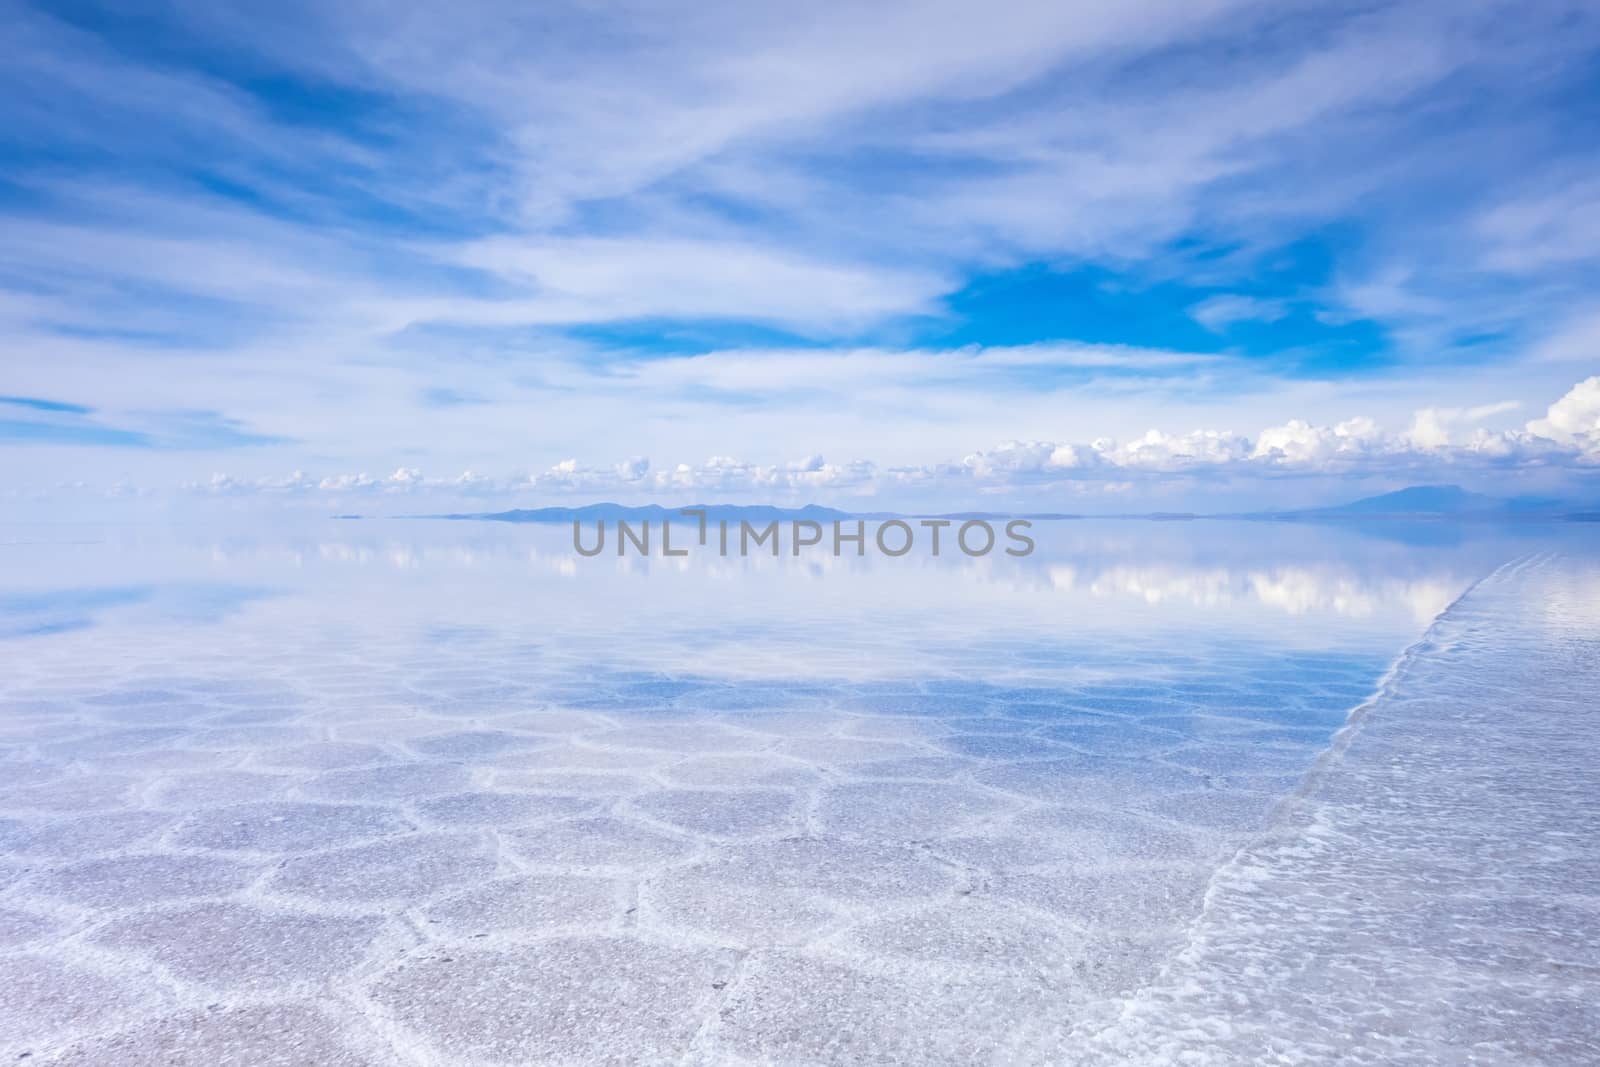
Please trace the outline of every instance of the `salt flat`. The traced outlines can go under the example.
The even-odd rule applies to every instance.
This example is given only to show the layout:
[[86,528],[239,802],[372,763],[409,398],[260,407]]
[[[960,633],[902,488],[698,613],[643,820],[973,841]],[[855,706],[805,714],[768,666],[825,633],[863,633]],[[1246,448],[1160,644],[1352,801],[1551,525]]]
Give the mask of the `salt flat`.
[[[965,575],[923,594],[936,610],[887,624],[872,612],[899,571],[818,583],[786,573],[723,612],[683,611],[683,588],[711,584],[704,574],[622,581],[631,615],[598,577],[501,592],[520,572],[478,562],[491,588],[455,605],[467,581],[287,582],[219,609],[94,620],[16,640],[0,721],[0,957],[11,991],[0,1010],[0,1053],[44,1063],[1053,1063],[1207,1051],[1326,1058],[1339,1030],[1392,1010],[1427,1019],[1428,1000],[1280,978],[1282,998],[1251,990],[1249,979],[1340,953],[1352,928],[1368,942],[1339,973],[1405,975],[1407,962],[1448,960],[1452,930],[1371,898],[1372,884],[1434,907],[1440,872],[1475,872],[1459,918],[1500,939],[1439,991],[1506,1007],[1502,1025],[1548,1045],[1554,1062],[1581,1048],[1572,980],[1551,978],[1520,1000],[1494,984],[1517,959],[1542,976],[1554,931],[1593,942],[1581,836],[1537,838],[1562,794],[1591,784],[1573,758],[1557,760],[1541,804],[1474,806],[1440,788],[1515,791],[1536,751],[1581,750],[1582,688],[1546,694],[1551,676],[1576,679],[1595,636],[1592,615],[1529,612],[1582,577],[1548,560],[1502,570],[1449,611],[1366,712],[1348,752],[1325,754],[1335,734],[1422,629],[1415,589],[1466,589],[1481,560],[1400,579],[1351,569],[1330,579],[1333,596],[1298,582],[1300,614],[1281,606],[1288,565],[1261,564],[1242,585],[1223,564],[1165,563],[1130,586],[1120,564],[1087,571],[1081,550],[1068,597],[1033,573]],[[1352,884],[1349,836],[1389,845],[1367,889]],[[1429,733],[1412,712],[1430,703],[1461,718],[1450,731]],[[1408,763],[1363,755],[1390,732]],[[1418,1029],[1401,1048],[1422,1063],[1436,1049]],[[1153,575],[1194,596],[1152,602]],[[1432,819],[1421,852],[1402,814]],[[1516,880],[1537,868],[1543,898]],[[1356,1014],[1326,1015],[1330,995]],[[1515,727],[1525,706],[1540,730]]]
[[1600,570],[1569,559],[1542,555],[1498,570],[1446,613],[1312,776],[1278,827],[1219,871],[1187,947],[1154,985],[1133,997],[1115,1026],[1096,1036],[1097,1059],[1107,1062],[1588,1064],[1600,1061],[1600,602]]

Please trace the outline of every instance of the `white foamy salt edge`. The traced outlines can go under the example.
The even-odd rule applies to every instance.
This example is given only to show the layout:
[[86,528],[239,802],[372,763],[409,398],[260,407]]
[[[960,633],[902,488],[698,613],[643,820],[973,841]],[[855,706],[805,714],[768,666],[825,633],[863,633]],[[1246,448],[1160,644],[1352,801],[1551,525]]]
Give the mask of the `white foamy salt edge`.
[[1080,1060],[1093,1063],[1257,1064],[1356,1063],[1592,1064],[1600,1061],[1600,775],[1600,579],[1594,569],[1551,556],[1535,556],[1501,568],[1449,608],[1338,740],[1273,832],[1217,872],[1187,945],[1155,982],[1132,998],[1112,1025],[1084,1039]]

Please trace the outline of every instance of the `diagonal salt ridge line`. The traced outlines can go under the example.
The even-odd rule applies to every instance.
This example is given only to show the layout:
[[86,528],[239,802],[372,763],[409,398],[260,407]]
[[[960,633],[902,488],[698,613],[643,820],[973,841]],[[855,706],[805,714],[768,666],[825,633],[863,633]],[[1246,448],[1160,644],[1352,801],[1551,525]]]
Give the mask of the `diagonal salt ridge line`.
[[1552,552],[1512,559],[1445,610],[1386,687],[1395,715],[1377,717],[1369,706],[1339,753],[1360,742],[1356,758],[1324,763],[1316,787],[1303,790],[1296,832],[1264,836],[1218,871],[1185,951],[1168,961],[1158,980],[1125,1002],[1115,1021],[1088,1034],[1079,1063],[1370,1063],[1588,1064],[1600,1057],[1600,971],[1592,966],[1600,936],[1599,852],[1583,829],[1600,816],[1592,757],[1598,708],[1590,698],[1600,665],[1593,567]]
[[[1402,650],[1378,682],[1370,696],[1351,709],[1345,725],[1336,732],[1305,773],[1296,789],[1272,808],[1264,828],[1241,843],[1225,861],[1214,867],[1207,881],[1202,908],[1187,925],[1184,946],[1172,954],[1142,990],[1159,987],[1177,964],[1196,944],[1198,932],[1213,910],[1217,888],[1239,868],[1244,857],[1260,844],[1282,834],[1324,779],[1334,772],[1376,708],[1396,693],[1408,672],[1421,657],[1436,649],[1438,636],[1450,623],[1451,616],[1474,592],[1556,557],[1555,552],[1534,552],[1510,559],[1471,583],[1436,615],[1421,637]],[[1091,1030],[1096,1037],[1117,1029],[1127,1018],[1138,998],[1137,992],[1126,1000],[1115,1019]]]

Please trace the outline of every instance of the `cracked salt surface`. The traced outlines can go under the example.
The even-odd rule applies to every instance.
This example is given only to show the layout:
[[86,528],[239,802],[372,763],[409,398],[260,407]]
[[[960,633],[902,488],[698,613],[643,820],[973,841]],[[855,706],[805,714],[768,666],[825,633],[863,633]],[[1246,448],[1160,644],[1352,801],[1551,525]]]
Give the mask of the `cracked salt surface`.
[[1496,572],[1437,624],[1333,757],[1318,757],[1392,661],[1453,596],[1525,546],[1492,539],[1451,550],[1307,529],[1240,548],[1240,531],[1083,524],[1052,530],[1038,560],[998,568],[859,565],[567,570],[543,532],[411,525],[372,536],[422,539],[406,549],[226,542],[35,548],[2,575],[175,579],[221,570],[249,595],[213,619],[116,607],[93,625],[11,641],[0,702],[0,1057],[58,1064],[1017,1063],[1303,1060],[1593,1062],[1600,904],[1590,735],[1596,629],[1593,573],[1544,557]]

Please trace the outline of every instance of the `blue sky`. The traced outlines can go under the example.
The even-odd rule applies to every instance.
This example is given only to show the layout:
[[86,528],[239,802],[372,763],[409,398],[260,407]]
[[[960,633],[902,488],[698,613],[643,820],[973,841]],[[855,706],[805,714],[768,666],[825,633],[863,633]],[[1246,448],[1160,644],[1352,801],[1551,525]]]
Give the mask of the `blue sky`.
[[1593,496],[1600,449],[1600,10],[1562,2],[1271,3],[1145,0],[1098,6],[1037,3],[459,5],[154,3],[6,4],[0,111],[0,492],[15,500],[261,500],[337,510],[417,510],[417,500],[767,499],[1110,510],[1301,503],[1430,481]]

